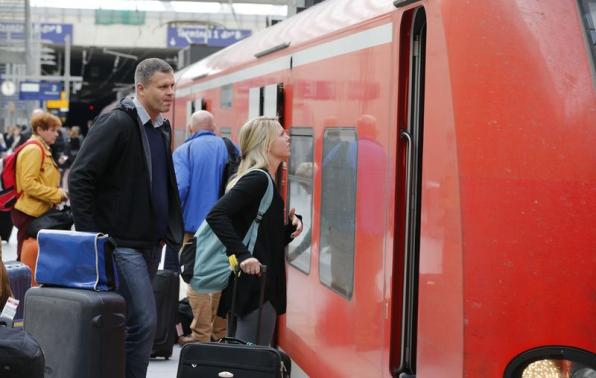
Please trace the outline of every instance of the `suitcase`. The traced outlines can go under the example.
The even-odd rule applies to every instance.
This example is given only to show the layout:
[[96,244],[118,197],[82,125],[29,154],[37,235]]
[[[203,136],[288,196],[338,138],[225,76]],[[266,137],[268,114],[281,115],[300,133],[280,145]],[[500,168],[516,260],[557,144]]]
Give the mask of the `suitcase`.
[[45,378],[103,378],[107,377],[120,378],[124,377],[126,307],[124,298],[115,292],[98,292],[90,290],[44,287],[35,287],[28,291],[25,300],[25,330],[37,339],[45,354],[46,372]]
[[5,378],[44,378],[44,355],[37,341],[30,335],[22,329],[10,328],[0,325],[0,377]]
[[35,280],[35,272],[38,253],[38,244],[36,238],[29,238],[25,240],[24,239],[21,251],[21,262],[29,267],[31,271],[32,277],[31,281],[31,286],[39,286]]
[[[212,377],[239,377],[262,378],[290,378],[291,360],[286,354],[272,347],[251,344],[231,337],[226,337],[218,342],[208,343],[197,342],[184,345],[180,354],[177,378]],[[266,266],[262,266],[261,271],[260,303],[257,332],[257,343],[262,319],[261,312],[264,298]],[[232,307],[235,303],[237,278],[235,279],[233,292]],[[234,312],[233,308],[228,317]]]
[[176,328],[178,313],[179,281],[178,273],[168,270],[159,270],[156,275],[153,281],[153,288],[157,309],[157,327],[151,357],[162,357],[169,359],[173,352],[173,348],[177,338],[177,332]]
[[31,288],[32,278],[31,270],[23,263],[16,261],[4,262],[9,279],[10,285],[14,298],[20,301],[14,321],[15,326],[21,326],[22,324],[25,304],[25,294],[28,289]]
[[13,225],[11,217],[11,212],[9,211],[0,211],[0,236],[1,240],[6,241],[8,242],[12,233]]
[[190,327],[194,318],[191,306],[187,297],[186,297],[179,301],[178,308],[178,323],[181,324],[182,332],[183,336],[190,335],[192,331]]

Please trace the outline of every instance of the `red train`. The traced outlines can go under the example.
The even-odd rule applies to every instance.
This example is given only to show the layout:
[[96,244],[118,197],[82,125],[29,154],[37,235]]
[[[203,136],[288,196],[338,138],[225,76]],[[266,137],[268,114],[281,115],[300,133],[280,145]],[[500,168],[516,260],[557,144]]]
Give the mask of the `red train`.
[[432,0],[420,1],[328,0],[178,72],[176,98],[172,112],[178,145],[184,138],[188,116],[199,107],[213,112],[221,132],[236,140],[238,129],[250,116],[278,114],[292,137],[292,158],[281,178],[288,205],[304,215],[305,232],[288,250],[288,311],[279,323],[278,344],[292,356],[295,370],[313,377],[591,377],[596,371],[596,146],[595,0],[494,0],[488,1]]

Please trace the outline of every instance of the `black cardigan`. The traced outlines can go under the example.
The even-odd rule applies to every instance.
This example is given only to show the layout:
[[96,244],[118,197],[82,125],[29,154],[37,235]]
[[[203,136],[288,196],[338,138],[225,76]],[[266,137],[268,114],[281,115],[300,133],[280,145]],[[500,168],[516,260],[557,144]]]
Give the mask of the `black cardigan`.
[[[242,243],[243,238],[256,216],[261,199],[267,188],[267,179],[262,172],[250,172],[242,177],[214,206],[206,218],[209,225],[227,249],[228,256],[235,253],[240,263],[251,256],[247,248]],[[285,246],[292,240],[290,235],[296,229],[290,223],[284,224],[283,201],[275,187],[271,205],[264,215],[260,225],[254,249],[253,254],[260,262],[268,267],[265,293],[265,301],[270,301],[278,315],[286,312],[286,279],[284,253]],[[238,316],[243,316],[257,309],[259,305],[259,280],[257,276],[242,273],[239,279],[237,289],[237,298],[235,312]],[[226,315],[231,305],[232,289],[232,277],[230,283],[223,293],[218,312],[222,316]]]

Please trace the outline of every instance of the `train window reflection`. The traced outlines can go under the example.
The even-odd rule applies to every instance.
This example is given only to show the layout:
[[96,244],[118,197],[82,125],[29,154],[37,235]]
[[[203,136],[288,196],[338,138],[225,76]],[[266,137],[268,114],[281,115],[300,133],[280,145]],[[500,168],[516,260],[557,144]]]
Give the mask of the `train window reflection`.
[[351,298],[353,290],[354,272],[355,216],[357,174],[357,161],[358,151],[356,130],[352,128],[327,128],[324,134],[323,153],[321,211],[319,272],[321,282],[347,298]]
[[313,146],[312,129],[308,128],[292,128],[291,133],[291,156],[288,171],[288,208],[295,208],[297,213],[302,215],[303,231],[293,242],[289,244],[287,256],[288,261],[291,265],[308,274],[311,268],[311,237],[312,215],[313,171]]
[[232,129],[228,127],[225,127],[220,129],[220,135],[221,137],[225,137],[229,139],[231,139],[232,135]]
[[593,67],[596,68],[596,4],[596,0],[579,0],[579,5],[584,26],[586,30],[587,41],[591,50]]

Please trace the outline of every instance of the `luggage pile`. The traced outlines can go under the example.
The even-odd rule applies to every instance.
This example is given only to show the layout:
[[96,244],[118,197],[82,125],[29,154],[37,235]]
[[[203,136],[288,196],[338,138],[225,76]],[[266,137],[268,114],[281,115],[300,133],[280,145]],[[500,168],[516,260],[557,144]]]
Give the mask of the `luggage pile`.
[[111,255],[115,245],[108,237],[98,234],[69,231],[41,230],[38,235],[39,250],[36,265],[35,280],[43,286],[30,288],[26,293],[24,303],[24,330],[36,339],[45,354],[45,378],[105,377],[124,378],[126,306],[124,298],[114,291],[117,283],[117,279]]

